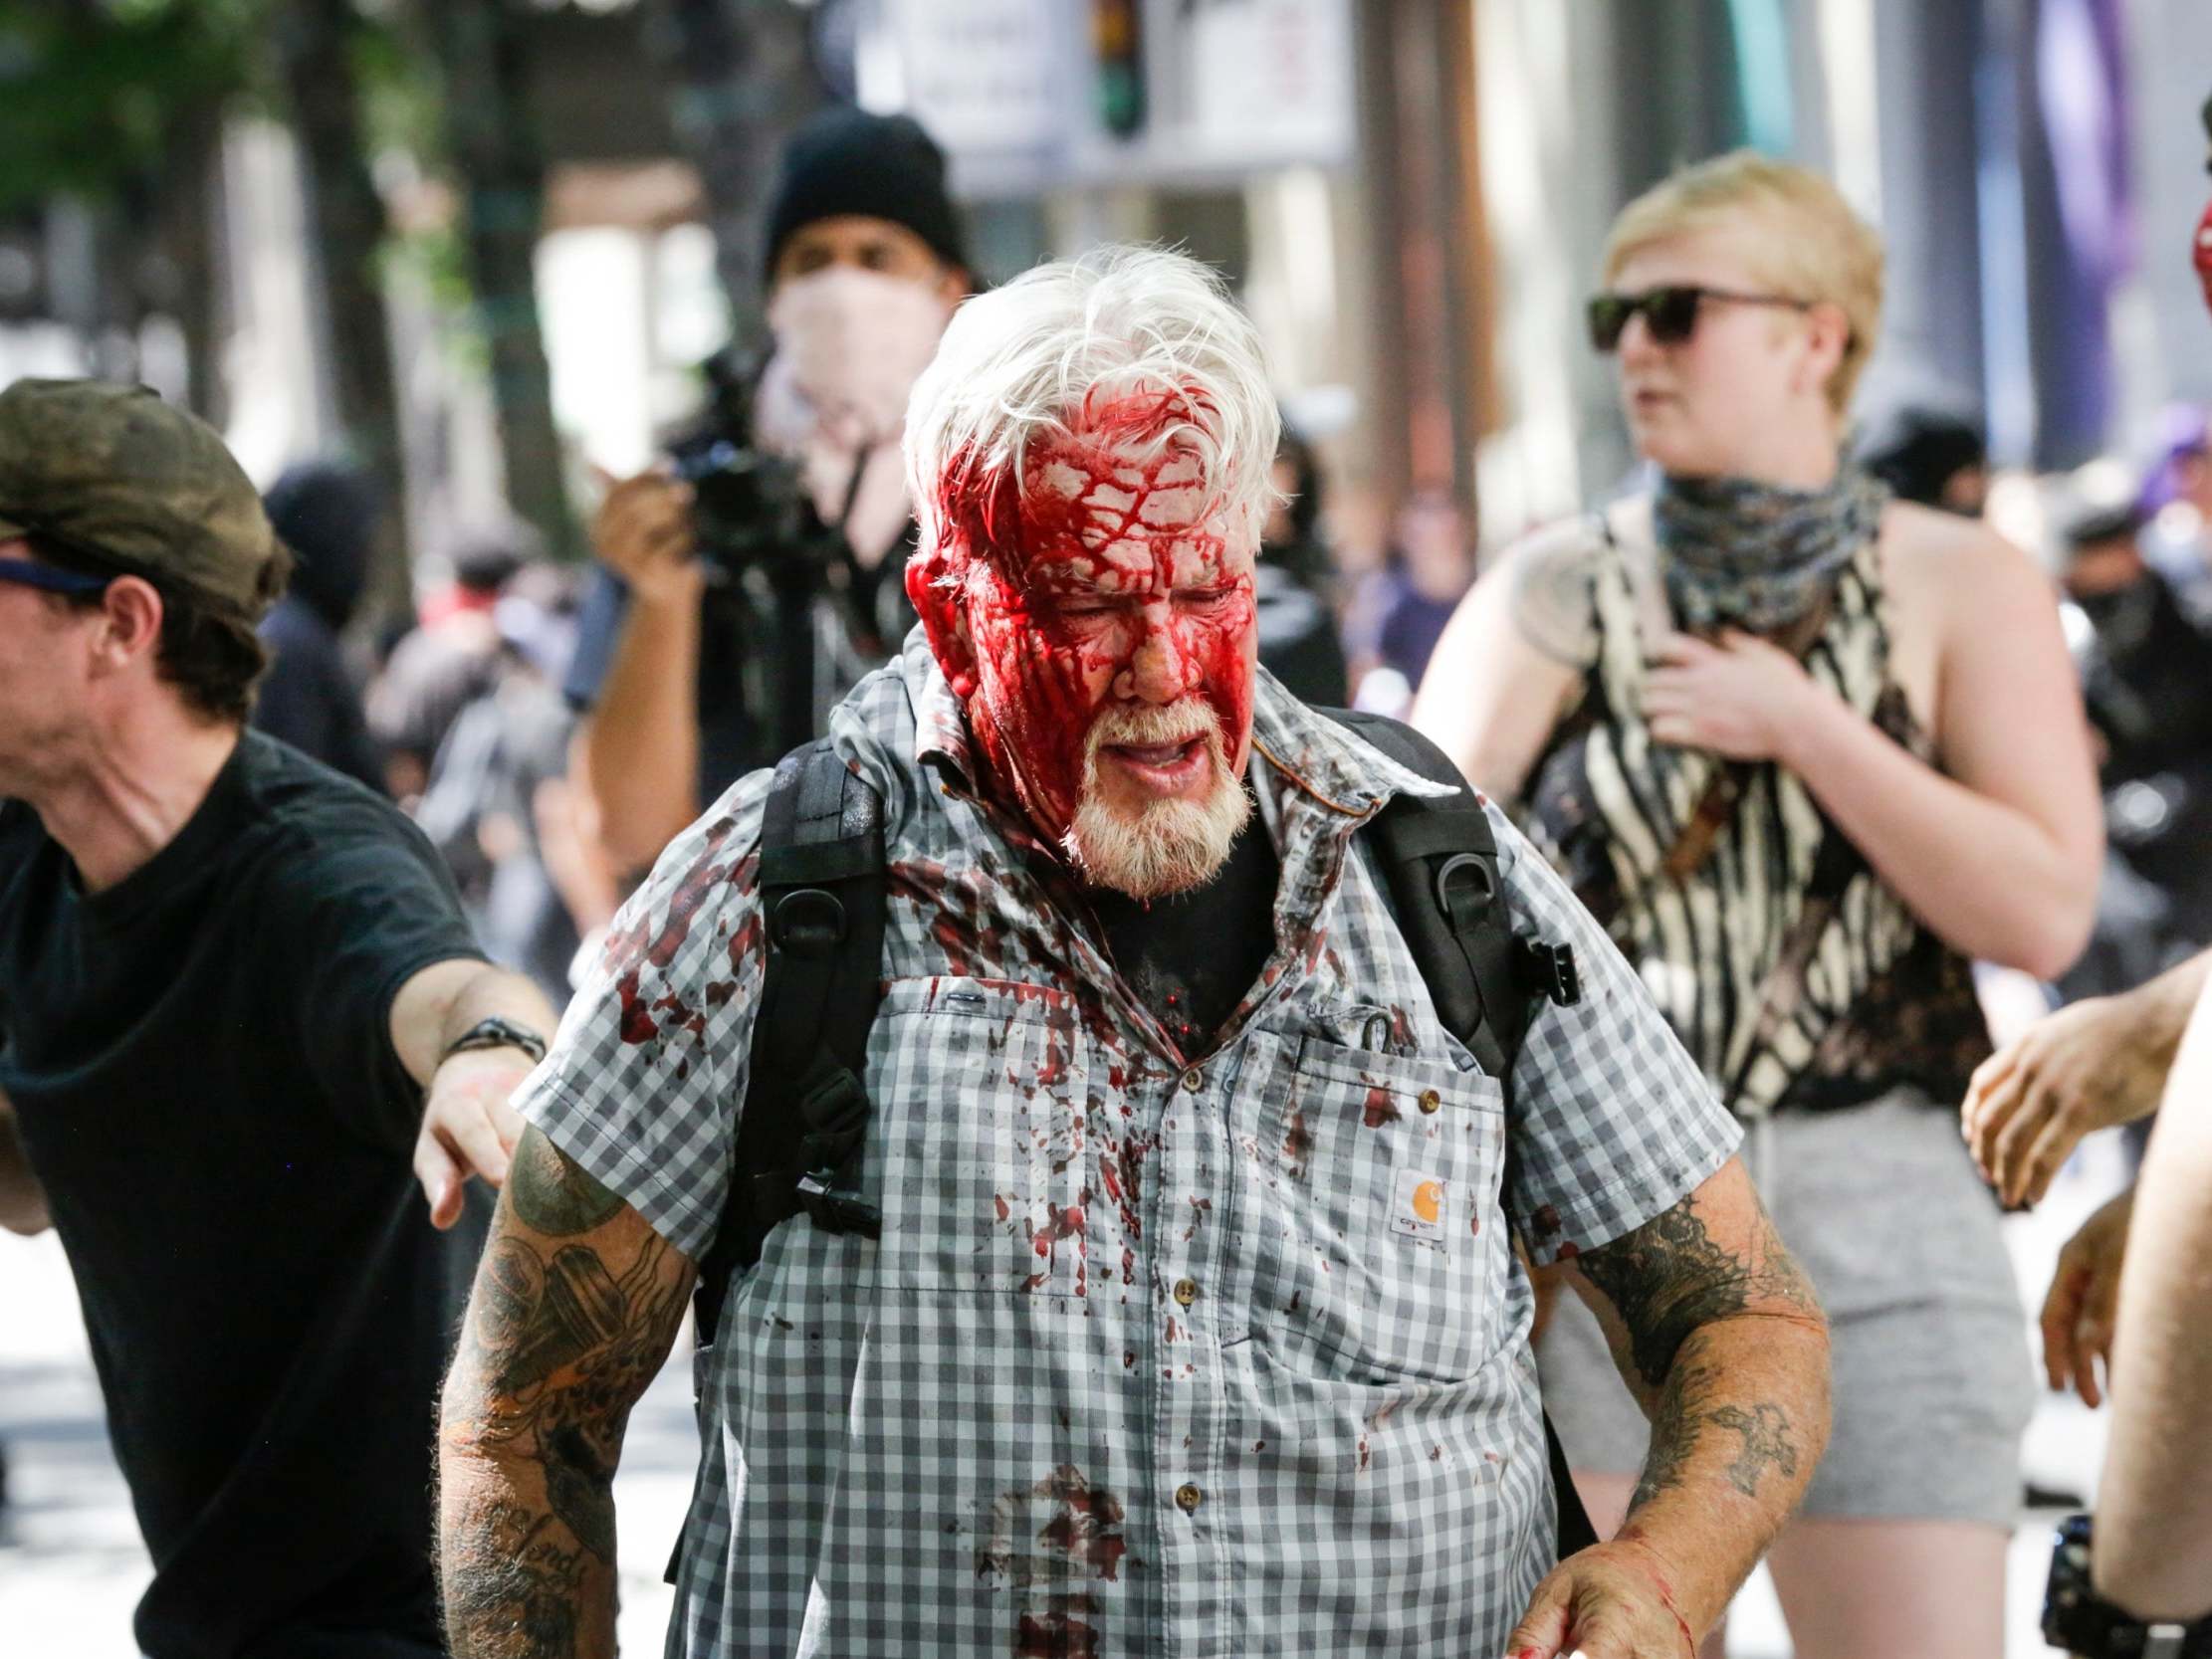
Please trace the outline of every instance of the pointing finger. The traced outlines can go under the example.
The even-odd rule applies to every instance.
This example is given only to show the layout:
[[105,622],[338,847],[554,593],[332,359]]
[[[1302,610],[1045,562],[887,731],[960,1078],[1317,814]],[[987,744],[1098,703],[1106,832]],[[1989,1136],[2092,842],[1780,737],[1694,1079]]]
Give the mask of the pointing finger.
[[457,1165],[427,1125],[417,1136],[411,1166],[425,1194],[433,1226],[441,1231],[451,1227],[461,1211],[463,1178]]

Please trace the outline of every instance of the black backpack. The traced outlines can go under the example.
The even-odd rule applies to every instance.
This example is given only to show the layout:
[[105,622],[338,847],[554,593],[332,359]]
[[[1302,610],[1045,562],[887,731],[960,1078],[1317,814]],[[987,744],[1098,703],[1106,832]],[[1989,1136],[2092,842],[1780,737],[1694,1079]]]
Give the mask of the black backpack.
[[[859,1165],[870,1107],[860,1076],[878,1002],[886,886],[881,797],[821,738],[788,754],[776,768],[766,810],[758,871],[770,950],[728,1202],[715,1242],[700,1265],[695,1311],[700,1343],[710,1344],[732,1277],[756,1264],[769,1231],[800,1211],[825,1230],[880,1236],[881,1213],[860,1194]],[[1410,727],[1377,715],[1321,710],[1410,770],[1457,789],[1449,798],[1398,795],[1365,832],[1375,835],[1395,918],[1415,955],[1442,1023],[1509,1092],[1512,1064],[1539,998],[1571,1005],[1581,994],[1572,948],[1512,933],[1501,896],[1494,839],[1483,807],[1442,751]],[[1557,1493],[1560,1557],[1596,1542],[1547,1415],[1545,1428]]]

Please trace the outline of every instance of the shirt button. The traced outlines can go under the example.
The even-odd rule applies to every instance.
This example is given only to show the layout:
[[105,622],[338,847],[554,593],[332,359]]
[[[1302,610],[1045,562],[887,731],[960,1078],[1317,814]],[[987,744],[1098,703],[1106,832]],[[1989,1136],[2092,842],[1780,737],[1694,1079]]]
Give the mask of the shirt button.
[[1187,1091],[1195,1094],[1202,1091],[1205,1081],[1203,1070],[1194,1066],[1184,1074],[1182,1081],[1184,1087]]
[[1435,1114],[1441,1105],[1439,1092],[1432,1088],[1423,1092],[1419,1098],[1419,1108],[1425,1114]]
[[1178,1488],[1175,1497],[1176,1504],[1187,1514],[1194,1513],[1204,1501],[1204,1494],[1197,1485],[1186,1483]]
[[1198,1294],[1198,1285],[1190,1278],[1186,1277],[1179,1280],[1174,1287],[1173,1294],[1179,1304],[1188,1307],[1194,1303]]

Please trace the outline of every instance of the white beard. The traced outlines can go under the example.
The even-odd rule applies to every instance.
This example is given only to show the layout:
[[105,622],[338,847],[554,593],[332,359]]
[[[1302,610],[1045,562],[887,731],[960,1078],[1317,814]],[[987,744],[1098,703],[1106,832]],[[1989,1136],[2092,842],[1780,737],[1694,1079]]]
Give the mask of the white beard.
[[[1092,884],[1147,900],[1186,891],[1209,882],[1226,862],[1234,839],[1249,815],[1250,800],[1228,766],[1218,721],[1207,705],[1193,701],[1164,708],[1110,710],[1099,717],[1087,735],[1082,792],[1061,846],[1072,863]],[[1118,812],[1102,800],[1096,755],[1106,743],[1153,744],[1185,740],[1204,733],[1215,785],[1204,798],[1159,800],[1146,805],[1133,819]]]

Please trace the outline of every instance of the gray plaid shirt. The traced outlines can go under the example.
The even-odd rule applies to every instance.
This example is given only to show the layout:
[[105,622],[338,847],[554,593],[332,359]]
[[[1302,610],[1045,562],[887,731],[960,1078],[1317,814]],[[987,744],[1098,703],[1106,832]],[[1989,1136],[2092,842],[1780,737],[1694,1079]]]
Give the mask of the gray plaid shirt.
[[[1602,933],[1494,808],[1509,906],[1519,927],[1574,943],[1587,989],[1579,1006],[1541,1010],[1518,1060],[1511,1122],[1499,1087],[1440,1026],[1358,830],[1395,791],[1438,791],[1260,677],[1251,779],[1280,859],[1275,952],[1213,1053],[1190,1060],[1119,980],[1088,927],[1046,896],[1025,832],[975,799],[965,719],[916,630],[899,661],[866,679],[835,712],[835,743],[884,792],[890,874],[883,1003],[870,1040],[864,1185],[884,1210],[881,1243],[787,1221],[728,1296],[718,1346],[697,1358],[708,1422],[668,1649],[670,1655],[1496,1653],[1552,1557],[1554,1516],[1529,1340],[1531,1288],[1510,1247],[1509,1221],[1545,1260],[1616,1238],[1684,1197],[1728,1158],[1739,1134]],[[526,1116],[689,1257],[705,1254],[723,1209],[765,952],[754,873],[768,774],[752,775],[676,842],[616,924],[601,973],[578,996],[521,1103]]]

